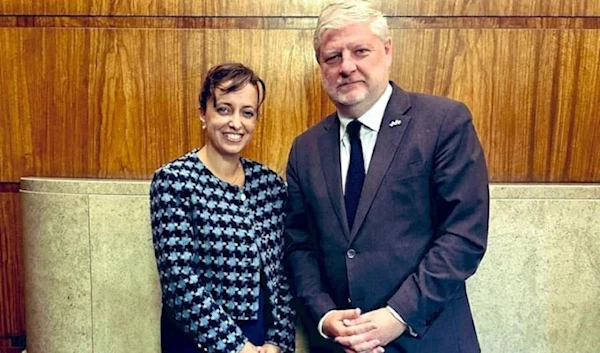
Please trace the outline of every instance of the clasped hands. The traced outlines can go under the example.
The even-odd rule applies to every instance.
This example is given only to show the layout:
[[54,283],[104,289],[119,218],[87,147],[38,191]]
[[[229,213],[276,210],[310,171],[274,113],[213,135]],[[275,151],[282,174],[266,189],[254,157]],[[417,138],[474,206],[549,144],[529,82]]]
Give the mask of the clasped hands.
[[323,323],[323,333],[332,338],[343,347],[346,353],[383,353],[386,345],[401,335],[408,327],[394,317],[390,311],[385,308],[375,310],[362,314],[359,308],[354,309],[342,310],[335,310],[328,313]]

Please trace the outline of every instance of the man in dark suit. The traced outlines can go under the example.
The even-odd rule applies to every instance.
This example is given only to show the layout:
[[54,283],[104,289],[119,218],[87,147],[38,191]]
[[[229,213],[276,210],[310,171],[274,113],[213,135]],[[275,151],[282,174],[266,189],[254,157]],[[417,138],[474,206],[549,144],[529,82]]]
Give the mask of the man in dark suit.
[[315,54],[321,70],[323,86],[338,110],[296,138],[290,153],[287,171],[289,200],[286,225],[286,257],[291,267],[296,293],[321,335],[346,352],[382,352],[459,353],[480,351],[465,288],[465,280],[475,272],[485,251],[487,240],[489,209],[488,177],[483,153],[468,108],[462,103],[441,97],[407,92],[389,80],[389,69],[392,59],[392,43],[385,17],[366,2],[351,0],[327,6],[320,15],[314,39]]

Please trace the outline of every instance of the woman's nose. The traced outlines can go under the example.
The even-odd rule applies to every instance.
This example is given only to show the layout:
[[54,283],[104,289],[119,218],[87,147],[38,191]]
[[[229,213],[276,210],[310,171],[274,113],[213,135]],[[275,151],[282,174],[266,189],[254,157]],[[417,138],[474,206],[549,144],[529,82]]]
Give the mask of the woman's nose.
[[231,115],[231,118],[229,122],[229,127],[236,129],[242,128],[241,127],[241,119],[240,114],[236,112]]

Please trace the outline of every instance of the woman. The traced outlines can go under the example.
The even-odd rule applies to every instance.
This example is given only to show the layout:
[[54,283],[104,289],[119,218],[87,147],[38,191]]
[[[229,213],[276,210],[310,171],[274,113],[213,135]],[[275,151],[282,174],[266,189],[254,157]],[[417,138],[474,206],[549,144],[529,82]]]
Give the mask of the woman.
[[258,122],[258,110],[265,97],[265,83],[250,69],[240,64],[224,64],[212,68],[207,74],[199,96],[200,116],[205,134],[205,145],[165,165],[156,171],[150,189],[153,239],[162,291],[163,305],[161,335],[163,352],[213,352],[272,353],[294,352],[294,313],[290,305],[291,297],[287,278],[284,274],[282,264],[282,247],[283,209],[286,196],[285,184],[275,172],[256,162],[240,157],[241,152],[249,142]]

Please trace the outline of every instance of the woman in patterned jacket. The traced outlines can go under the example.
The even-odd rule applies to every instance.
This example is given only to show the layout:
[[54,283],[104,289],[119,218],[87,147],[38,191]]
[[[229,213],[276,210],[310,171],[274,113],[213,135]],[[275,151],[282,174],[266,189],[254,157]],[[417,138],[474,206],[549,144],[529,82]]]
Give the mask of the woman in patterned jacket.
[[282,353],[294,351],[295,315],[290,305],[291,298],[289,286],[282,264],[282,234],[286,191],[284,182],[277,174],[265,166],[239,156],[249,142],[258,122],[258,110],[265,97],[265,83],[250,69],[240,64],[224,64],[212,68],[207,74],[199,96],[200,117],[205,135],[205,146],[192,151],[158,169],[153,178],[150,191],[153,241],[161,285],[163,306],[161,325],[162,352],[186,353],[201,352]]

